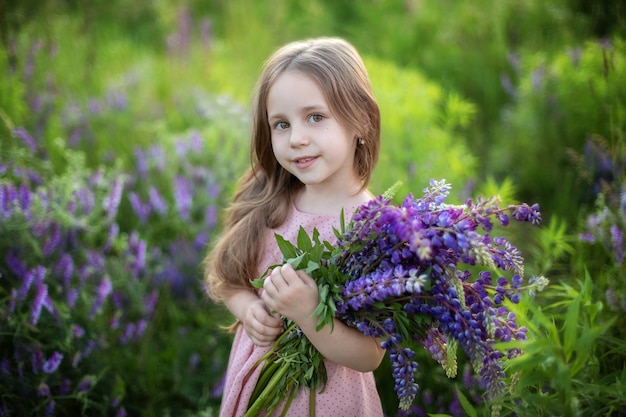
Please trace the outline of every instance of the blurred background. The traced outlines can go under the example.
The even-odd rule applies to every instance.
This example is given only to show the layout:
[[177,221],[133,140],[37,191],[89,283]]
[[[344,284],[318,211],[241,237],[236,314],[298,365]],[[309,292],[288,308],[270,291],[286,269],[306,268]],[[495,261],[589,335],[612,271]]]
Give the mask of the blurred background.
[[[430,179],[444,178],[453,185],[451,199],[458,203],[479,195],[499,195],[505,203],[540,203],[543,219],[540,229],[510,227],[504,231],[525,255],[527,277],[546,275],[551,286],[514,307],[520,324],[529,328],[525,354],[510,362],[511,394],[502,401],[500,415],[535,416],[626,416],[626,289],[624,259],[626,220],[626,5],[610,0],[473,0],[361,0],[254,1],[0,0],[0,371],[0,416],[216,416],[231,338],[220,326],[230,324],[231,316],[203,296],[201,261],[215,236],[239,175],[249,164],[250,99],[263,62],[278,46],[293,40],[318,36],[344,36],[364,57],[382,114],[382,153],[370,187],[377,194],[401,179],[404,193],[419,195]],[[376,373],[386,415],[487,415],[491,412],[462,356],[459,377],[448,379],[439,365],[424,353],[418,356],[420,392],[412,410],[398,412],[387,363]]]

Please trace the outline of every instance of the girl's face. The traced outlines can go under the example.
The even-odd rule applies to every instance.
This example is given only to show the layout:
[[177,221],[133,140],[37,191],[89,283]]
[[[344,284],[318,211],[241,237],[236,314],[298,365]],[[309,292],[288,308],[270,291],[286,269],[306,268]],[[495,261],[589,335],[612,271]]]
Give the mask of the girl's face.
[[356,133],[338,120],[332,113],[323,93],[315,82],[305,74],[295,71],[287,71],[279,76],[269,90],[267,98],[267,110],[273,151],[277,160],[282,167],[295,176],[309,189],[318,189],[327,192],[342,192],[360,187],[360,181],[354,167],[354,159],[356,143]]

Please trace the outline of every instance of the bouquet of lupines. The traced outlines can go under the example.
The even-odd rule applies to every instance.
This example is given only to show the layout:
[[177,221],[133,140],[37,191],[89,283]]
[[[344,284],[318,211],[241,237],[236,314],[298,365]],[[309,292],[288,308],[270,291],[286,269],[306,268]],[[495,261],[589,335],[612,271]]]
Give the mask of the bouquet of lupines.
[[[505,227],[511,219],[538,225],[541,220],[538,205],[519,204],[500,207],[498,197],[469,200],[463,205],[445,204],[451,186],[444,181],[432,181],[420,199],[409,195],[397,206],[390,201],[398,186],[394,186],[384,194],[358,208],[347,227],[342,222],[335,245],[320,240],[316,229],[311,237],[301,228],[295,245],[276,235],[277,241],[286,262],[307,272],[318,282],[320,304],[313,314],[318,317],[318,329],[332,324],[335,317],[369,335],[378,338],[389,355],[400,408],[408,409],[419,390],[414,377],[418,369],[413,348],[418,341],[445,370],[449,378],[456,375],[456,354],[459,347],[466,353],[490,400],[495,402],[506,390],[504,367],[505,352],[510,359],[520,353],[518,348],[503,352],[494,347],[496,343],[525,339],[525,329],[518,327],[514,314],[506,309],[505,298],[517,304],[523,291],[541,290],[548,282],[544,277],[532,278],[527,285],[523,285],[524,261],[519,250],[504,238],[489,236],[495,221]],[[285,413],[298,387],[309,387],[312,395],[325,384],[327,378],[322,357],[294,323],[285,318],[285,331],[258,364],[264,366],[249,403],[247,416],[258,415],[262,409],[269,414],[287,397]],[[475,279],[469,271],[477,266],[483,267]],[[261,287],[265,276],[253,281],[254,286]],[[509,276],[493,276],[499,271]]]

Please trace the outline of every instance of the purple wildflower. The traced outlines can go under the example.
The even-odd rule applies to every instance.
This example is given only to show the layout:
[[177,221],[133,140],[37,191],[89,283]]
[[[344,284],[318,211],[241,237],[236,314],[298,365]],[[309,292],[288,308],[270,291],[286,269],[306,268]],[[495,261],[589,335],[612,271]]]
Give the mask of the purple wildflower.
[[42,251],[44,256],[47,257],[51,255],[54,251],[58,249],[61,243],[62,239],[62,234],[61,225],[55,222],[51,225],[52,229],[49,235],[45,239]]
[[19,188],[19,199],[20,207],[22,211],[27,212],[30,208],[32,200],[32,197],[30,191],[27,186],[26,184],[21,184]]
[[71,325],[72,335],[75,338],[80,338],[85,335],[85,330],[80,326],[75,324]]
[[167,213],[168,207],[167,203],[164,199],[160,193],[156,188],[152,186],[149,190],[149,200],[152,207],[158,214],[163,215]]
[[61,383],[59,387],[59,391],[58,392],[60,396],[64,396],[69,394],[71,390],[71,380],[67,378],[64,378]]
[[95,196],[92,190],[88,188],[79,188],[74,194],[78,203],[81,205],[79,206],[84,214],[90,214],[95,206]]
[[32,370],[34,374],[37,374],[42,371],[42,369],[44,365],[44,357],[43,353],[39,347],[35,345],[32,349],[31,356],[31,360]]
[[34,299],[31,311],[30,320],[30,324],[34,326],[36,325],[39,319],[41,311],[45,301],[48,296],[48,289],[47,284],[43,283],[38,286],[37,293]]
[[58,368],[64,356],[60,353],[55,351],[51,357],[44,363],[42,368],[43,372],[47,373],[48,374],[54,373]]
[[152,208],[149,204],[144,204],[138,194],[131,192],[128,194],[128,198],[131,204],[132,209],[139,219],[140,223],[143,224],[147,221],[150,214],[151,214]]
[[12,131],[13,136],[19,139],[29,148],[32,153],[35,153],[37,149],[37,144],[34,138],[29,134],[27,130],[21,127],[18,127]]
[[5,261],[10,270],[15,276],[20,277],[24,277],[27,273],[27,268],[24,262],[20,259],[19,255],[16,250],[9,250],[5,258]]
[[48,385],[44,382],[41,382],[38,387],[37,390],[37,396],[40,397],[46,397],[50,395],[50,389]]
[[176,208],[182,220],[188,220],[190,216],[190,212],[192,205],[192,192],[191,194],[192,187],[188,179],[181,176],[177,176],[174,181],[174,196],[175,200]]
[[610,229],[611,237],[611,241],[613,249],[613,253],[615,258],[615,264],[620,266],[623,262],[624,258],[624,242],[623,233],[617,225],[613,225]]
[[118,223],[112,223],[109,228],[108,234],[107,235],[107,239],[102,249],[105,253],[112,249],[116,238],[118,237],[120,229]]
[[124,180],[121,176],[114,181],[114,182],[109,195],[104,199],[103,206],[106,212],[107,216],[107,220],[112,220],[117,214],[118,206],[119,206],[124,185]]
[[131,322],[132,323],[127,323],[124,333],[120,336],[120,343],[123,345],[127,344],[130,340],[134,337],[136,329],[136,325],[135,324]]
[[27,296],[30,289],[35,279],[35,270],[31,270],[31,271],[26,272],[24,276],[23,277],[22,285],[20,286],[20,290],[18,291],[17,296],[19,300],[24,300]]
[[148,322],[144,319],[140,319],[137,323],[134,338],[135,341],[139,341],[139,340],[144,333],[148,325]]
[[68,253],[63,253],[59,258],[53,270],[54,275],[61,279],[65,287],[69,287],[74,271],[74,263],[72,258]]
[[68,307],[72,308],[75,306],[76,302],[78,299],[78,290],[75,288],[70,288],[67,293],[66,298],[66,302],[68,306]]
[[92,318],[98,313],[106,298],[111,294],[112,290],[112,283],[108,277],[104,277],[101,281],[98,287],[96,297],[93,304],[88,317]]
[[85,375],[81,380],[76,388],[78,392],[87,392],[92,386],[94,382],[94,377],[90,375]]
[[54,416],[55,408],[56,404],[54,399],[50,399],[46,407],[45,417],[50,417]]

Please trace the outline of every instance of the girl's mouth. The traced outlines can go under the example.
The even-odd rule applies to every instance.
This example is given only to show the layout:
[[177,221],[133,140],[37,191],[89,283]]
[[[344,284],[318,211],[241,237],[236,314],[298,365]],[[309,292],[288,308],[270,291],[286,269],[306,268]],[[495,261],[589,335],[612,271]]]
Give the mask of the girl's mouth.
[[294,162],[297,168],[302,169],[307,168],[313,164],[316,161],[317,157],[305,157],[303,158],[295,159]]

